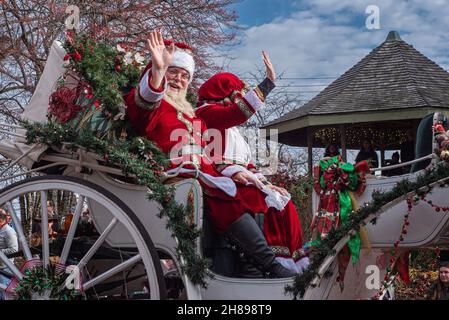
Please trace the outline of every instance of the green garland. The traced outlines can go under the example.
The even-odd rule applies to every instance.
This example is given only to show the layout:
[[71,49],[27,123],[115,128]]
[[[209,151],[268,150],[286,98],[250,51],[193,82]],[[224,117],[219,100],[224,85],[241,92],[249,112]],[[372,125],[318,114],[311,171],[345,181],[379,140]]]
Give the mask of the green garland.
[[182,256],[185,260],[185,265],[181,266],[183,272],[190,278],[193,283],[206,287],[205,279],[208,275],[207,270],[211,262],[207,259],[203,259],[196,251],[196,241],[199,236],[200,232],[195,225],[190,225],[187,220],[189,208],[177,203],[174,199],[174,188],[163,184],[163,171],[168,162],[165,155],[151,142],[144,138],[135,138],[131,141],[124,140],[106,141],[99,139],[89,130],[76,131],[68,125],[53,123],[44,124],[40,123],[22,123],[27,132],[27,144],[41,143],[51,146],[60,147],[64,144],[75,150],[81,147],[89,151],[94,152],[104,158],[108,164],[119,167],[125,175],[134,174],[136,183],[146,186],[150,191],[148,195],[148,200],[154,200],[160,203],[162,207],[159,217],[167,217],[167,227],[178,240],[176,250],[178,257]]
[[[419,176],[415,182],[410,181],[405,179],[399,182],[392,190],[385,192],[373,192],[372,197],[372,201],[367,204],[351,215],[349,221],[336,230],[334,228],[320,244],[313,248],[311,256],[309,268],[301,274],[296,276],[293,285],[287,285],[285,288],[286,293],[292,294],[295,299],[303,297],[306,289],[315,277],[318,276],[318,269],[324,261],[327,256],[335,255],[336,253],[334,249],[335,245],[352,230],[359,231],[360,227],[364,225],[364,221],[368,216],[377,212],[386,204],[408,193],[413,191],[419,196],[429,191],[420,191],[419,189],[427,186],[442,179],[449,177],[449,168],[446,163],[439,165],[431,171],[427,171],[424,175]],[[377,219],[373,219],[371,223],[375,223]]]
[[55,300],[78,300],[83,298],[82,294],[78,290],[72,289],[68,289],[65,284],[67,278],[69,274],[62,271],[56,270],[56,265],[50,264],[45,268],[42,266],[35,266],[29,269],[24,272],[24,277],[19,281],[17,286],[14,291],[14,296],[19,300],[29,300],[33,299],[33,296],[37,294],[41,296],[48,296],[48,298]]
[[79,35],[70,35],[64,44],[64,47],[67,52],[67,58],[71,66],[77,74],[82,75],[83,79],[94,89],[92,100],[100,100],[104,107],[101,111],[104,112],[108,111],[114,116],[119,110],[119,106],[124,105],[123,92],[137,86],[141,72],[135,63],[124,64],[123,60],[124,52],[117,51],[117,49],[106,43],[97,41],[93,38],[85,34]]
[[[64,86],[74,73],[80,77],[81,91],[77,103],[83,108],[77,117],[72,122],[72,127],[89,129],[102,138],[114,139],[119,136],[123,130],[129,129],[129,124],[125,119],[125,102],[123,96],[138,84],[142,68],[146,65],[143,60],[137,63],[130,51],[126,52],[124,48],[119,49],[106,43],[97,41],[89,35],[84,34],[78,35],[69,33],[64,46],[67,53],[65,58],[67,71],[59,85]],[[125,63],[127,54],[130,61]]]

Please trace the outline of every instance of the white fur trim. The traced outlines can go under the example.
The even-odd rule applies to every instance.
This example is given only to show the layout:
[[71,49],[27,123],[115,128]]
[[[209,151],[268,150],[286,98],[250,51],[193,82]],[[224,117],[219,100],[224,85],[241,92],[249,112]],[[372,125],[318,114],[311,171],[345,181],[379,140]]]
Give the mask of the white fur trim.
[[243,97],[253,109],[257,111],[258,110],[262,107],[264,106],[264,104],[259,98],[254,90],[251,90]]
[[232,163],[241,164],[247,166],[251,159],[251,150],[248,144],[243,137],[237,127],[233,127],[225,130],[225,149],[223,157],[226,161]]
[[291,258],[279,257],[277,257],[274,259],[284,267],[293,272],[298,273],[298,269],[293,259]]
[[301,274],[307,269],[310,263],[309,258],[305,257],[295,262],[292,258],[279,257],[275,257],[276,261],[286,268],[296,273]]
[[174,54],[173,57],[172,61],[170,65],[172,67],[177,67],[182,68],[189,72],[190,76],[189,81],[190,83],[192,81],[195,68],[195,63],[193,58],[192,55],[191,55],[184,51],[177,49]]
[[146,101],[152,103],[160,101],[164,96],[168,88],[168,82],[164,78],[165,83],[164,90],[161,92],[156,92],[151,89],[149,85],[149,75],[151,71],[151,69],[149,69],[142,78],[139,85],[139,93],[142,98]]
[[[266,194],[265,201],[268,207],[272,207],[279,211],[283,210],[288,203],[291,199],[291,195],[285,196],[282,195],[278,192],[272,189],[266,187],[261,191]],[[255,174],[247,169],[239,165],[230,165],[224,169],[221,173],[227,177],[231,178],[235,174],[239,172],[244,172],[252,177],[257,178]],[[251,184],[253,183],[248,183]]]
[[233,175],[239,172],[243,172],[248,173],[249,171],[245,168],[239,165],[231,165],[223,169],[221,173],[225,176],[231,178],[232,178]]
[[308,267],[310,265],[310,261],[308,257],[303,257],[295,263],[297,267],[299,272],[301,273],[305,271]]
[[265,179],[265,177],[262,173],[258,172],[256,172],[255,175],[259,180],[261,180]]
[[267,203],[268,207],[272,207],[280,211],[283,210],[290,200],[291,199],[291,195],[285,196],[274,190],[267,187],[266,187],[262,190],[266,195],[267,193],[267,197],[265,199],[266,204]]
[[[215,177],[205,173],[199,171],[199,177],[204,183],[210,187],[217,188],[223,191],[231,197],[235,197],[237,193],[237,188],[233,180],[227,177]],[[175,168],[167,171],[166,174],[181,173],[195,173],[196,171],[192,169],[180,168]]]

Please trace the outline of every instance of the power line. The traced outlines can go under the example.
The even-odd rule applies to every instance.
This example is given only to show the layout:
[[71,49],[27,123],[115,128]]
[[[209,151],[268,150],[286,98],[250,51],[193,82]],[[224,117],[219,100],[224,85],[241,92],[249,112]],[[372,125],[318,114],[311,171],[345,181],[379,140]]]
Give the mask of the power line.
[[321,90],[298,90],[296,91],[285,91],[283,92],[292,93],[314,93],[323,91]]
[[[334,79],[339,78],[336,76],[334,77],[279,77],[275,80],[322,80]],[[250,80],[258,80],[258,78],[256,77],[250,77],[252,78],[246,77],[242,77],[239,79],[247,81]],[[196,78],[202,80],[206,80],[209,78]]]
[[277,79],[282,80],[289,80],[306,79],[335,79],[339,76],[335,76],[331,77],[330,76],[326,77],[280,77]]
[[278,85],[275,87],[311,87],[322,86],[326,86],[329,84],[310,84],[298,85],[294,84],[296,85]]
[[[285,81],[292,80],[324,80],[335,79],[338,77],[286,77],[288,78],[282,77],[280,77],[275,80],[287,80]],[[245,80],[257,80],[257,78],[255,77],[250,78],[246,77],[243,77],[240,79]]]

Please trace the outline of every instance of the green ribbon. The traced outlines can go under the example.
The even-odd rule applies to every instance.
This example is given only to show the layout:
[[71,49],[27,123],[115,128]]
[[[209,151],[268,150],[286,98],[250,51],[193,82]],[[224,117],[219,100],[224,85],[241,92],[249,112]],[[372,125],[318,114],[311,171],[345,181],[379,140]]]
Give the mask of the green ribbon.
[[[349,194],[349,190],[350,191],[356,190],[358,183],[358,178],[353,165],[349,163],[339,162],[339,156],[335,156],[330,159],[326,160],[321,160],[319,164],[322,172],[324,172],[327,168],[333,164],[337,165],[337,167],[343,170],[348,176],[348,187],[338,191],[340,204],[340,224],[345,225],[348,223],[350,214],[351,214],[353,208]],[[352,235],[348,242],[348,246],[351,254],[351,260],[354,265],[358,260],[360,255],[361,243],[360,234],[358,231],[353,237]],[[322,174],[320,178],[320,185],[324,190],[327,186],[324,180],[324,175]],[[314,243],[317,242],[319,243],[321,241],[314,241]],[[320,240],[319,236],[317,240]]]

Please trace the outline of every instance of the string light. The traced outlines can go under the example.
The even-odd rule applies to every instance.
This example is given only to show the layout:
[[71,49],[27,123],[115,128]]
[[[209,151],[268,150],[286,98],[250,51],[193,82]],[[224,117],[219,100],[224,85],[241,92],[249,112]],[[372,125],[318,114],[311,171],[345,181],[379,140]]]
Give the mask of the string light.
[[[404,129],[390,128],[375,128],[369,127],[363,128],[359,126],[355,127],[346,127],[345,131],[346,145],[349,146],[360,146],[364,140],[372,141],[375,146],[390,146],[400,144],[406,141],[406,133]],[[335,127],[327,127],[316,130],[313,136],[314,145],[327,145],[331,143],[341,143],[341,134],[339,129]]]

